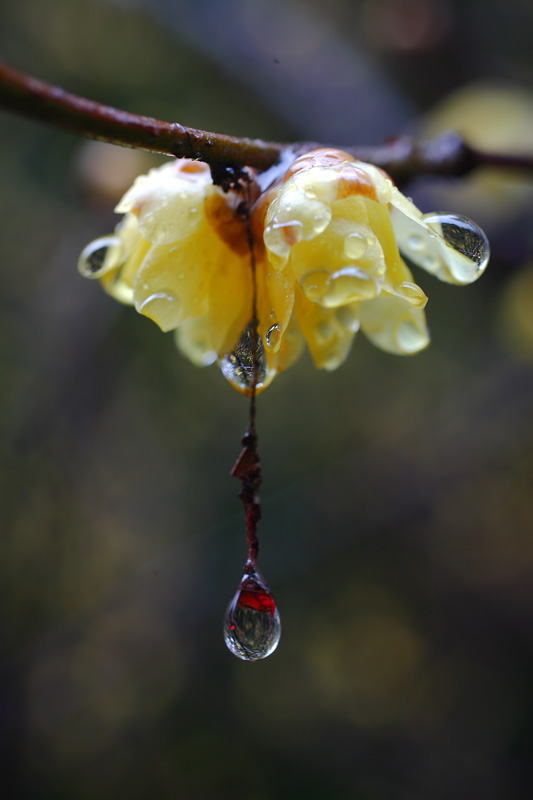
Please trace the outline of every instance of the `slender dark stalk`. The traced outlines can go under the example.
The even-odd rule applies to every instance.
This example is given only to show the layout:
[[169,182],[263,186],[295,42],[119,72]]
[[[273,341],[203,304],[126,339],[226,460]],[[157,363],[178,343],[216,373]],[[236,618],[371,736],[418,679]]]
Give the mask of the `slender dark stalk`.
[[[70,131],[74,133],[114,144],[153,151],[175,156],[199,159],[214,167],[251,167],[264,170],[276,163],[288,145],[253,139],[233,137],[204,131],[127,112],[81,97],[16,70],[0,62],[0,105],[9,110]],[[361,147],[345,148],[357,158],[374,164],[386,170],[396,182],[403,183],[419,175],[464,176],[479,167],[490,167],[533,174],[533,155],[516,156],[499,153],[485,153],[470,146],[455,134],[448,134],[428,142],[418,142],[408,137],[399,137],[380,147]],[[289,146],[295,154],[322,145],[310,143]]]
[[249,420],[247,429],[242,439],[243,450],[232,470],[231,474],[241,480],[242,486],[239,496],[242,500],[245,508],[248,548],[248,557],[245,567],[245,573],[254,574],[257,569],[257,559],[259,548],[259,541],[257,533],[257,527],[261,518],[261,505],[259,497],[259,491],[262,481],[261,465],[258,448],[258,439],[256,429],[256,388],[259,381],[260,365],[258,324],[256,266],[253,235],[250,221],[251,195],[250,178],[245,174],[241,181],[241,190],[244,195],[243,207],[244,219],[249,246],[252,281],[252,318],[250,323],[251,329],[252,363],[252,381],[250,389]]

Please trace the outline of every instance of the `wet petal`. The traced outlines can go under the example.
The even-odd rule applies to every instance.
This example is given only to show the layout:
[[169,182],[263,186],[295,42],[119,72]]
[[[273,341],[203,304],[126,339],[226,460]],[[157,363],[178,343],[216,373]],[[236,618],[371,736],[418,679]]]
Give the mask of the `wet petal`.
[[374,345],[387,352],[399,355],[411,355],[427,347],[430,341],[424,311],[411,305],[405,300],[384,290],[379,297],[360,306],[360,321],[361,329]]

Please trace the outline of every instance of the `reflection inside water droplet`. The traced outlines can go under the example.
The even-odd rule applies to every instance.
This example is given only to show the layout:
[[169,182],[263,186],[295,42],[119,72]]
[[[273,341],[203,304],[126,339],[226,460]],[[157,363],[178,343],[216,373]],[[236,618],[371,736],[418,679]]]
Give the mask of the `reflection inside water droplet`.
[[281,342],[281,327],[279,323],[275,323],[268,329],[265,338],[266,344],[269,349],[275,352],[278,348]]
[[83,277],[90,278],[98,278],[113,266],[117,263],[108,264],[104,267],[107,255],[110,248],[119,244],[119,239],[114,236],[102,237],[93,241],[85,247],[80,256],[78,263],[78,270]]
[[463,216],[444,213],[426,214],[423,219],[426,224],[436,235],[442,239],[448,248],[455,252],[455,256],[448,259],[448,267],[453,278],[460,283],[469,283],[476,279],[484,270],[489,260],[490,250],[488,239],[482,230],[471,220]]
[[281,626],[279,614],[276,604],[268,587],[259,573],[244,576],[235,595],[228,606],[224,620],[224,639],[229,650],[240,659],[247,661],[255,661],[266,657],[273,653],[279,643],[281,632]]
[[257,373],[254,380],[253,325],[248,325],[232,353],[225,355],[220,361],[221,371],[228,381],[238,388],[245,391],[252,389],[254,382],[257,388],[261,387],[266,377],[267,367],[262,337],[257,335],[256,351]]

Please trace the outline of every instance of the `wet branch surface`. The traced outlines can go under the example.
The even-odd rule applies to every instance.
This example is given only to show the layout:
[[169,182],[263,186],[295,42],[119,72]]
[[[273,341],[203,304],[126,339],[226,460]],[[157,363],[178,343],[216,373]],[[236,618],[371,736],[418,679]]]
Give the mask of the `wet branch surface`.
[[[251,167],[264,170],[276,163],[284,151],[289,148],[296,154],[320,145],[316,143],[286,144],[268,142],[258,139],[239,138],[200,130],[120,110],[82,97],[23,73],[0,61],[0,106],[11,111],[61,128],[76,134],[114,144],[175,156],[202,160],[212,166]],[[419,175],[463,176],[482,166],[533,173],[533,155],[515,156],[498,153],[486,153],[471,147],[456,134],[447,134],[429,142],[418,142],[408,137],[399,137],[379,147],[359,147],[343,148],[357,158],[374,164],[386,170],[397,183],[403,183]]]

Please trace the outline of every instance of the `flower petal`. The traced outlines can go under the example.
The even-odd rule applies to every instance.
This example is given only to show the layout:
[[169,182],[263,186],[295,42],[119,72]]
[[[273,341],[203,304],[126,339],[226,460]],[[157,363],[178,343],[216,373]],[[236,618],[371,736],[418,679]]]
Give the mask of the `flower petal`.
[[424,311],[411,305],[405,300],[384,290],[379,297],[374,300],[361,304],[359,313],[361,329],[374,345],[387,352],[399,355],[411,355],[427,347],[430,341],[429,334],[426,324]]

